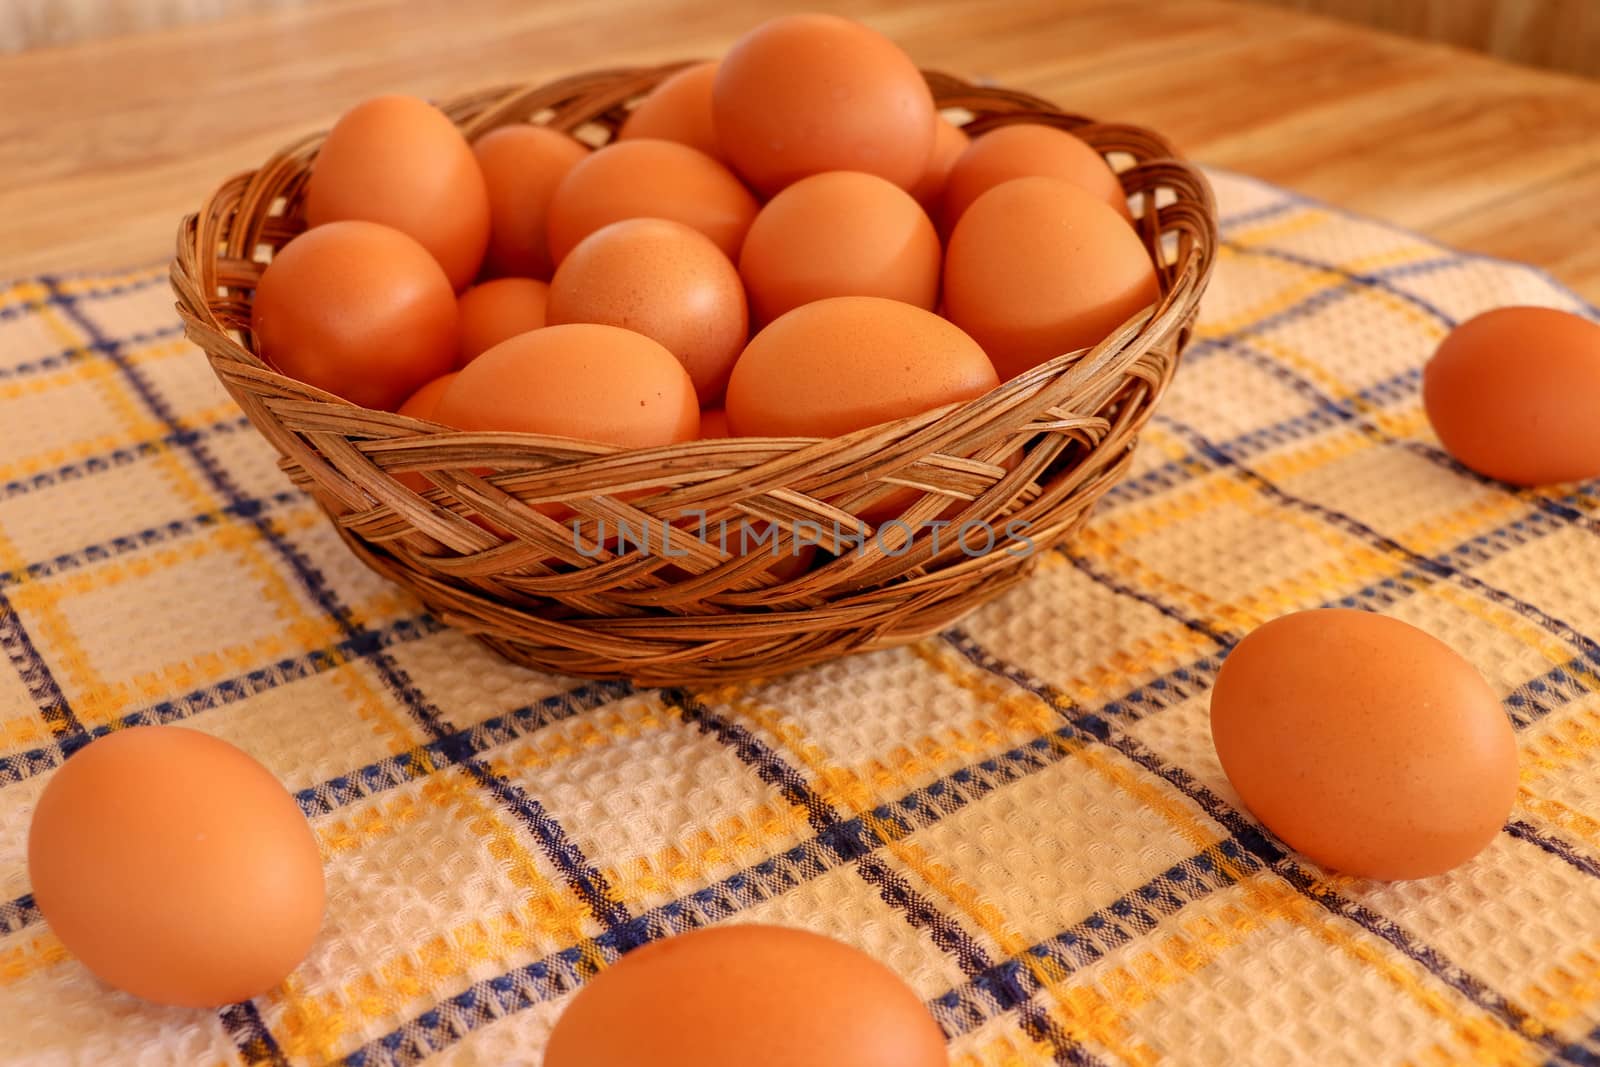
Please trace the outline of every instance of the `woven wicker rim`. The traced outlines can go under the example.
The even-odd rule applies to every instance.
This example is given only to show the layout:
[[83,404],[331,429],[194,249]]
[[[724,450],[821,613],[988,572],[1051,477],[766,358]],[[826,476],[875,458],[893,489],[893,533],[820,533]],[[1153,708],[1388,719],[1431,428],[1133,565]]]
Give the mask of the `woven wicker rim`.
[[[969,133],[1020,120],[1069,129],[1115,163],[1133,205],[1136,231],[1156,262],[1163,297],[1091,349],[1058,357],[974,400],[830,439],[735,438],[636,450],[529,434],[464,432],[354,405],[277,373],[251,351],[249,303],[266,256],[304,229],[299,210],[304,181],[323,134],[307,137],[222,185],[180,228],[171,279],[187,331],[252,422],[276,447],[291,478],[315,497],[361,560],[414,591],[435,614],[519,662],[563,673],[678,685],[772,674],[854,651],[902,643],[936,631],[1025,576],[1037,558],[1005,544],[975,555],[966,544],[934,544],[923,524],[939,517],[1002,528],[1022,522],[1037,550],[1062,542],[1127,467],[1136,435],[1173,373],[1212,267],[1217,239],[1214,202],[1204,177],[1154,132],[1068,115],[1038,97],[926,73],[940,109],[969,112]],[[615,133],[628,105],[687,62],[659,67],[588,72],[539,86],[482,90],[441,104],[469,139],[506,123],[535,121],[596,143]],[[696,525],[683,514],[775,525],[780,547],[790,549],[800,522],[853,532],[867,543],[798,574],[780,573],[768,555],[730,553],[690,536],[673,539],[677,556],[575,542],[572,531],[536,507],[559,502],[591,530]],[[422,471],[433,487],[418,495],[394,477]],[[892,508],[906,527],[873,523]]]

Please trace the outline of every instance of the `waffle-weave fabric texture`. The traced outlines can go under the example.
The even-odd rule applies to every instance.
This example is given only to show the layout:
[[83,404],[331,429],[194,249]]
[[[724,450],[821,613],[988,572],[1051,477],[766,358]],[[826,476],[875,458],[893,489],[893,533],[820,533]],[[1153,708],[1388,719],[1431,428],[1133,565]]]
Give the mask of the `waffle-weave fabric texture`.
[[[0,1056],[4,1064],[537,1065],[549,1029],[578,986],[634,945],[716,922],[801,925],[860,947],[902,975],[941,1023],[956,1065],[1600,1063],[1600,483],[1521,492],[1473,475],[1441,452],[1419,405],[1419,368],[1451,324],[1496,304],[1544,304],[1597,315],[1535,269],[1468,256],[1238,176],[1214,172],[1226,235],[1197,336],[1142,442],[1136,467],[1071,545],[1042,557],[1035,578],[935,639],[770,680],[698,690],[650,690],[541,675],[502,662],[355,562],[181,336],[163,271],[23,280],[0,289]],[[30,899],[24,849],[31,810],[62,759],[105,732],[140,723],[175,723],[235,742],[277,773],[309,818],[325,856],[330,903],[320,941],[291,979],[256,1000],[213,1012],[153,1007],[98,983],[55,939]],[[1502,696],[1521,743],[1521,791],[1509,823],[1485,853],[1449,875],[1390,885],[1331,874],[1288,850],[1244,811],[1217,763],[1207,728],[1209,687],[1228,649],[1255,625],[1294,609],[1338,605],[1381,611],[1424,628],[1472,660]]]

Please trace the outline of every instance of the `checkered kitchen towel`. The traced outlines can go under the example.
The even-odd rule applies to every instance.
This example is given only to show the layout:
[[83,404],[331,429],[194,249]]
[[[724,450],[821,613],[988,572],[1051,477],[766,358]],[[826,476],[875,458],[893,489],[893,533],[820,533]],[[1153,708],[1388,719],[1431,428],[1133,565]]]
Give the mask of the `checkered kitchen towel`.
[[[1450,324],[1493,304],[1540,303],[1597,314],[1534,270],[1459,254],[1241,178],[1217,174],[1227,240],[1198,335],[1129,475],[1070,549],[1044,559],[1036,578],[938,638],[765,683],[659,692],[545,676],[503,664],[354,562],[181,338],[162,273],[24,280],[0,292],[0,1062],[11,1064],[537,1064],[544,1036],[578,985],[630,945],[718,921],[803,925],[864,948],[911,982],[948,1033],[955,1064],[1600,1063],[1600,485],[1516,492],[1467,473],[1439,451],[1418,404],[1418,368]],[[313,955],[280,989],[217,1013],[152,1007],[102,986],[70,958],[31,905],[24,854],[29,812],[56,766],[91,736],[139,722],[181,723],[240,744],[283,778],[312,822],[326,857],[330,910]],[[1471,658],[1503,695],[1522,742],[1522,791],[1510,823],[1483,856],[1448,876],[1390,886],[1330,874],[1290,853],[1242,811],[1214,756],[1206,727],[1208,687],[1231,644],[1267,618],[1320,604],[1378,609],[1423,627]]]

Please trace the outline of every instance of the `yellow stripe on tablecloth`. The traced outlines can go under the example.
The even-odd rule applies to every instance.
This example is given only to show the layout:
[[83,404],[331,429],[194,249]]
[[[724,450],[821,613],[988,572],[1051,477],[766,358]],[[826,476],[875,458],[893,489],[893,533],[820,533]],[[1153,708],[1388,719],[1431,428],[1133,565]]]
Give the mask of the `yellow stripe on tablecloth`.
[[[1280,314],[1302,303],[1312,296],[1329,288],[1325,279],[1295,265],[1282,263],[1283,273],[1288,273],[1291,267],[1308,275],[1273,296],[1241,312],[1226,318],[1200,319],[1196,326],[1194,336],[1198,340],[1214,340],[1230,336],[1272,315]],[[1226,252],[1225,248],[1218,251]]]
[[1517,803],[1518,807],[1539,817],[1568,834],[1595,846],[1600,846],[1600,820],[1576,809],[1559,800],[1538,794],[1525,786],[1519,789]]
[[1264,244],[1274,239],[1301,234],[1325,225],[1333,219],[1331,215],[1310,205],[1296,205],[1286,212],[1242,227],[1230,229],[1226,239],[1238,244],[1248,239],[1255,244]]
[[[1125,503],[1098,516],[1089,524],[1104,537],[1117,543],[1158,531],[1176,523],[1197,518],[1218,505],[1256,498],[1287,515],[1302,516],[1299,510],[1270,502],[1232,468],[1203,465],[1193,480],[1162,495]],[[1345,425],[1318,438],[1257,456],[1249,467],[1268,480],[1277,483],[1314,472],[1361,452],[1378,447],[1357,428]],[[1419,414],[1414,417],[1419,425],[1424,417]]]
[[48,393],[73,385],[97,383],[115,378],[118,372],[114,364],[102,359],[84,359],[69,365],[56,373],[29,376],[0,382],[0,403]]
[[52,931],[44,930],[31,937],[23,944],[0,949],[0,987],[17,982],[41,969],[71,960],[72,956]]
[[1591,760],[1600,748],[1600,701],[1585,697],[1564,709],[1565,715],[1536,731],[1530,731],[1520,739],[1519,752],[1521,795],[1530,808],[1551,821],[1595,844],[1600,844],[1600,821],[1573,809],[1552,797],[1545,797],[1531,787],[1553,773],[1564,770],[1580,760]]
[[[314,994],[292,981],[267,998],[282,1007],[274,1031],[285,1054],[321,1062],[340,1056],[350,1034],[372,1019],[394,1011],[394,1000],[431,996],[443,982],[460,977],[474,964],[491,956],[492,947],[503,942],[478,919],[460,930],[460,939],[442,931],[390,955],[388,959],[362,976],[346,981],[342,989]],[[484,843],[485,853],[523,895],[513,916],[533,920],[541,934],[558,942],[585,945],[588,965],[597,972],[604,962],[581,927],[590,910],[564,887],[556,887],[540,872],[536,860],[488,802],[482,787],[461,768],[449,768],[427,778],[420,791],[435,809],[459,812],[470,831]]]
[[[235,673],[303,650],[328,645],[341,633],[331,621],[319,626],[305,613],[282,634],[192,655],[184,662],[116,681],[107,681],[93,668],[91,657],[61,610],[63,601],[73,595],[106,588],[127,579],[174,567],[212,551],[235,551],[245,562],[252,562],[248,550],[259,543],[259,535],[249,527],[229,523],[185,540],[182,544],[152,550],[147,554],[91,566],[60,580],[24,582],[18,585],[10,596],[16,609],[27,611],[43,639],[41,652],[50,654],[71,686],[74,710],[84,726],[113,725],[118,718],[157,695],[171,691],[175,679],[209,667],[213,673]],[[320,516],[308,510],[290,520],[291,529],[306,529],[320,524]],[[281,583],[283,577],[258,557],[255,568],[265,584]]]
[[[151,459],[170,453],[179,447],[165,440],[165,431],[163,427],[158,433],[148,436],[108,433],[82,439],[66,446],[54,448],[27,458],[0,464],[0,482],[22,481],[38,475],[124,449],[139,447],[147,449]],[[241,412],[231,400],[193,414],[188,422],[191,427],[204,427],[238,417]],[[220,510],[223,505],[215,504],[209,511]]]
[[[1159,664],[1185,662],[1203,646],[1213,643],[1211,638],[1179,624],[1163,636],[1136,638],[1126,647],[1107,651],[1102,659],[1085,664],[1082,673],[1051,680],[1053,684],[1070,698],[1082,703],[1091,704],[1129,689],[1134,679],[1151,674]],[[953,657],[958,655],[942,641],[932,641],[912,646],[918,657]],[[1060,566],[1061,556],[1042,556],[1040,566]]]
[[[122,288],[141,283],[153,283],[158,279],[165,278],[169,269],[166,263],[145,266],[118,273],[94,274],[56,278],[55,286],[58,292],[71,296],[89,294],[93,297],[105,290]],[[169,300],[169,295],[163,292],[162,299]]]
[[44,285],[32,279],[25,279],[0,289],[0,310],[27,305],[43,305],[50,297],[50,292]]
[[[1223,319],[1200,319],[1194,336],[1201,339],[1214,340],[1227,337],[1273,316],[1286,312],[1320,292],[1341,289],[1360,289],[1363,297],[1371,299],[1423,329],[1430,337],[1442,337],[1446,328],[1439,320],[1398,295],[1379,288],[1364,287],[1335,269],[1260,255],[1266,265],[1299,279],[1283,291],[1245,311]],[[1419,261],[1434,251],[1422,245],[1362,258],[1341,269],[1358,272]],[[1260,245],[1245,245],[1235,240],[1236,247],[1221,245],[1218,250],[1218,262],[1225,262],[1260,249]],[[1313,362],[1318,377],[1329,382],[1337,381]],[[1250,337],[1251,345],[1258,345],[1265,334],[1257,332]],[[1335,386],[1331,391],[1347,391]]]
[[1586,1032],[1592,1024],[1595,1008],[1600,1007],[1600,937],[1593,937],[1586,943],[1570,950],[1524,988],[1520,1000],[1555,1028],[1570,1033],[1574,1027]]

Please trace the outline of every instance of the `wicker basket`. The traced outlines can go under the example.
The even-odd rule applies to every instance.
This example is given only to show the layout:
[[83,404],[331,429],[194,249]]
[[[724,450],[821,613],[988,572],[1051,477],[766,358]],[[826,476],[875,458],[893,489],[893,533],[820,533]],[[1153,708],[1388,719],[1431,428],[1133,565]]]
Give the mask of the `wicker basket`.
[[[975,400],[828,440],[739,438],[632,451],[531,434],[461,432],[356,406],[275,372],[250,350],[250,302],[266,248],[277,249],[302,229],[301,191],[321,136],[308,138],[221,186],[180,228],[172,281],[186,329],[251,421],[281,453],[284,469],[329,513],[344,540],[369,566],[414,591],[440,620],[475,635],[512,660],[559,673],[661,684],[699,683],[774,674],[839,655],[902,643],[937,631],[1025,577],[1038,553],[1065,540],[1127,467],[1138,430],[1172,376],[1215,257],[1215,209],[1207,182],[1158,135],[1135,127],[1093,124],[1033,97],[927,74],[940,108],[970,111],[970,132],[1021,119],[1067,128],[1119,164],[1141,238],[1157,260],[1164,299],[1091,350],[1061,356]],[[628,104],[682,65],[579,74],[541,87],[481,91],[442,105],[470,138],[506,123],[534,121],[598,142],[615,130]],[[740,555],[695,532],[740,526],[776,534],[781,553],[822,530],[826,551],[807,569],[776,567],[766,547]],[[629,542],[585,540],[532,505],[559,500],[584,520],[581,527],[661,531],[671,538],[671,558]],[[432,487],[419,495],[394,478],[402,471],[423,471]],[[1011,528],[1033,545],[999,537],[987,552],[981,534]],[[859,516],[883,519],[887,501],[901,517],[875,526]]]

